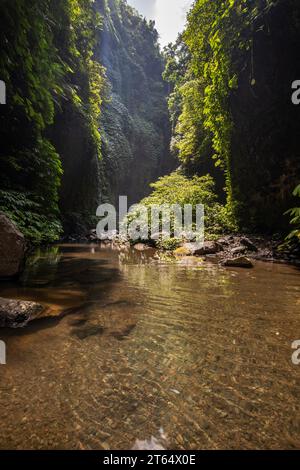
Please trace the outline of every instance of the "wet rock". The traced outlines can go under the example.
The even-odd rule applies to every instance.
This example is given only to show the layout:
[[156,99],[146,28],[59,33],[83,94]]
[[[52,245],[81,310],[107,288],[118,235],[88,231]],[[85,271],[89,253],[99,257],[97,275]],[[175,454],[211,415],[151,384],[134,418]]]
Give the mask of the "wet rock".
[[230,237],[225,237],[218,239],[217,242],[219,245],[227,247],[229,244],[230,246],[231,240],[228,238]]
[[240,245],[236,247],[231,249],[231,252],[233,256],[245,253],[247,250],[246,246]]
[[214,241],[207,241],[203,243],[205,244],[194,242],[185,243],[174,251],[175,256],[202,256],[211,254],[215,254],[221,251],[222,251],[222,246],[218,243]]
[[240,241],[241,245],[245,246],[248,250],[253,251],[258,251],[258,249],[254,243],[248,238],[246,237],[242,237]]
[[23,264],[25,253],[25,239],[22,233],[18,230],[16,226],[4,213],[0,212],[0,279],[2,278],[6,279],[11,278],[19,274]]
[[136,324],[132,324],[134,325],[129,325],[120,331],[115,331],[111,332],[111,336],[119,341],[122,341],[126,339],[136,327]]
[[23,301],[19,300],[13,300],[2,298],[0,298],[0,327],[4,327],[17,328],[26,326],[28,322],[35,318],[44,310],[43,306],[34,302]]
[[240,257],[234,258],[225,260],[222,264],[223,266],[228,267],[248,268],[252,268],[255,266],[254,265],[249,258],[242,256]]
[[194,249],[192,246],[192,254],[195,256],[201,256],[206,255],[215,254],[223,250],[222,246],[218,243],[215,241],[208,241],[204,242],[203,246],[199,246],[199,243],[189,244],[194,246]]
[[187,266],[197,266],[201,265],[204,261],[204,258],[191,256],[190,255],[188,256],[180,256],[180,262],[179,260],[180,265]]

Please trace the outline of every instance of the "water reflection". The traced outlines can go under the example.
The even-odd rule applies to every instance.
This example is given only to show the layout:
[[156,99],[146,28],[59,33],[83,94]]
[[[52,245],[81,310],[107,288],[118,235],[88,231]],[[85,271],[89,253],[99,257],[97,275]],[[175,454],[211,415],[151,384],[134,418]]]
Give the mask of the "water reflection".
[[8,344],[8,365],[0,369],[0,404],[2,411],[0,425],[0,448],[73,448],[77,449],[176,448],[180,449],[215,448],[263,448],[300,447],[299,381],[300,369],[292,365],[290,345],[300,331],[299,301],[300,283],[298,272],[291,267],[258,263],[253,271],[228,270],[195,259],[167,262],[158,259],[155,253],[113,250],[109,247],[65,245],[47,253],[40,253],[29,262],[21,284],[1,284],[0,295],[39,301],[48,305],[47,317],[38,319],[22,331],[2,330],[0,335]]

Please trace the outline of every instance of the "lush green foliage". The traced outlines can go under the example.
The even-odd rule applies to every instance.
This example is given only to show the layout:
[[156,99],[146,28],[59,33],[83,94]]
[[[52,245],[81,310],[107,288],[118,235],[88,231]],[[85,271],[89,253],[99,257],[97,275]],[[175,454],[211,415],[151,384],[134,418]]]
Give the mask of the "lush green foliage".
[[[0,163],[1,203],[0,208],[6,212],[14,212],[14,203],[16,207],[15,218],[19,223],[21,213],[27,209],[34,218],[43,217],[48,213],[50,218],[57,218],[58,187],[62,170],[60,160],[53,146],[45,136],[45,128],[54,120],[54,97],[58,92],[58,84],[63,74],[63,66],[57,59],[50,26],[50,18],[45,21],[44,16],[49,9],[49,0],[28,2],[18,0],[13,2],[3,1],[1,7],[1,25],[0,32],[2,48],[0,60],[0,75],[7,85],[7,106],[1,108],[1,138]],[[34,54],[29,53],[33,50]]]
[[[172,132],[171,147],[181,164],[181,171],[161,179],[152,186],[153,192],[144,202],[158,202],[201,203],[206,205],[206,227],[211,234],[234,229],[232,213],[241,229],[281,230],[284,219],[282,215],[291,204],[291,193],[299,179],[300,168],[297,136],[300,132],[298,111],[291,103],[288,84],[294,80],[300,68],[298,49],[300,6],[295,0],[196,0],[189,13],[186,29],[176,42],[165,49],[166,68],[162,79],[164,61],[160,52],[154,23],[144,20],[124,0],[2,0],[0,26],[0,78],[7,83],[7,106],[0,107],[0,208],[14,219],[30,240],[37,242],[56,240],[61,234],[61,220],[71,233],[76,225],[81,233],[86,229],[99,202],[105,200],[116,201],[118,194],[128,194],[130,203],[144,197],[150,182],[175,168],[169,152],[170,129],[167,112],[166,97],[168,90]],[[298,209],[292,209],[291,215],[297,226]],[[283,13],[287,19],[282,26]]]
[[58,219],[50,215],[44,214],[41,212],[43,201],[39,203],[37,195],[32,193],[25,193],[9,190],[11,191],[0,191],[0,206],[11,220],[15,222],[20,230],[26,238],[36,244],[41,244],[56,240],[61,231],[61,225]]
[[169,175],[162,177],[156,182],[150,185],[153,191],[150,195],[140,202],[147,207],[166,204],[170,205],[177,204],[183,208],[186,203],[192,205],[194,212],[198,204],[204,204],[205,214],[204,218],[206,235],[208,238],[226,231],[233,231],[235,227],[232,221],[232,217],[227,208],[220,204],[214,189],[214,182],[212,176],[206,175],[201,177],[195,176],[191,178],[186,177],[181,171],[175,171]]
[[[288,86],[300,70],[297,49],[299,30],[300,6],[295,0],[278,1],[266,0],[196,0],[189,13],[186,29],[175,45],[170,45],[165,51],[167,64],[164,76],[170,83],[172,90],[169,101],[173,131],[172,146],[187,174],[204,174],[208,172],[217,180],[218,194],[222,195],[222,186],[226,188],[227,202],[242,229],[271,230],[284,227],[283,211],[290,205],[290,195],[300,169],[298,148],[293,135],[299,132],[299,118],[291,104]],[[282,17],[286,18],[284,28],[280,27]]]
[[[100,155],[100,146],[99,119],[101,108],[103,91],[105,84],[105,72],[103,67],[94,57],[96,47],[99,41],[99,36],[102,25],[102,20],[100,15],[93,7],[93,0],[55,0],[59,7],[56,15],[63,13],[59,9],[64,10],[64,18],[57,22],[55,36],[57,49],[60,53],[61,57],[64,62],[65,80],[63,84],[63,88],[64,96],[68,98],[83,116],[98,147],[99,157]],[[54,9],[52,5],[51,10],[53,15]]]
[[158,35],[153,22],[148,22],[137,14],[135,10],[122,1],[108,0],[103,3],[101,11],[103,18],[103,37],[100,53],[101,62],[105,65],[110,88],[109,97],[103,108],[102,123],[103,147],[103,157],[108,183],[106,198],[115,202],[120,194],[128,196],[130,203],[135,202],[142,198],[148,191],[150,182],[154,181],[157,177],[174,168],[169,160],[169,152],[170,130],[166,98],[167,94],[167,88],[162,78],[162,74],[164,67],[163,59],[158,46]]
[[[294,228],[290,233],[286,239],[287,242],[290,243],[296,242],[300,243],[300,207],[295,207],[286,212],[288,213],[287,214],[291,216],[290,224],[294,226]],[[293,193],[294,196],[300,198],[300,185],[298,185],[295,189]]]
[[58,113],[65,103],[70,103],[74,110],[83,116],[83,125],[88,126],[89,132],[95,143],[96,152],[100,157],[100,138],[98,126],[103,80],[103,71],[101,66],[93,60],[93,53],[97,38],[97,29],[100,25],[99,16],[94,12],[92,0],[33,0],[29,2],[24,0],[6,1],[1,2],[0,37],[1,45],[0,68],[0,77],[7,83],[7,106],[1,107],[0,124],[1,141],[0,158],[0,209],[12,217],[31,240],[36,242],[57,240],[61,232],[58,203],[62,169],[61,158],[53,141],[50,126],[54,124]]
[[249,22],[248,16],[250,11],[245,0],[231,1],[217,0],[213,2],[206,0],[197,0],[188,16],[188,22],[186,30],[178,41],[172,55],[169,47],[166,51],[168,61],[164,77],[174,85],[173,97],[178,94],[181,98],[181,111],[175,127],[175,146],[179,151],[179,158],[186,165],[190,159],[196,159],[205,153],[206,149],[214,151],[212,156],[215,160],[216,165],[226,166],[230,151],[230,134],[232,123],[227,101],[230,91],[237,86],[237,77],[231,62],[232,51],[250,46],[241,40],[242,31]]

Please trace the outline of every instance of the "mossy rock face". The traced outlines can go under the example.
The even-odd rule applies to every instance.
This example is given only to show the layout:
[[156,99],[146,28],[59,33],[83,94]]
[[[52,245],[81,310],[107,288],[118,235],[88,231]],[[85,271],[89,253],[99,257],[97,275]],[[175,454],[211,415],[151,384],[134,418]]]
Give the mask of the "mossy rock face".
[[162,78],[164,62],[157,43],[158,36],[156,30],[133,10],[128,4],[114,0],[109,0],[105,2],[98,2],[98,6],[103,17],[103,30],[99,47],[97,53],[97,58],[106,68],[109,89],[108,98],[104,103],[101,124],[102,148],[104,171],[107,184],[105,197],[110,201],[114,203],[118,201],[119,195],[127,195],[129,205],[137,202],[150,192],[149,184],[163,174],[168,172],[174,168],[169,150],[170,136],[170,126],[167,105],[167,87]]

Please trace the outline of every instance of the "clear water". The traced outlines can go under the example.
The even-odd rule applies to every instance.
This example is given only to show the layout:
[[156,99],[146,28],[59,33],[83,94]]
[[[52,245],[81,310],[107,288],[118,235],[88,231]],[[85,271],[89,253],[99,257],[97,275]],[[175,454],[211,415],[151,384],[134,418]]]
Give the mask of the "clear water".
[[298,268],[257,262],[254,270],[227,270],[211,263],[193,259],[185,259],[180,262],[159,261],[152,256],[130,250],[126,252],[89,245],[65,245],[37,254],[32,258],[20,284],[0,284],[0,296],[38,301],[47,305],[46,317],[37,319],[23,330],[0,330],[0,338],[7,343],[7,365],[0,367],[0,449],[125,449],[138,448],[205,449],[300,448],[300,366],[293,365],[291,343],[300,337],[300,277]]

